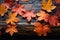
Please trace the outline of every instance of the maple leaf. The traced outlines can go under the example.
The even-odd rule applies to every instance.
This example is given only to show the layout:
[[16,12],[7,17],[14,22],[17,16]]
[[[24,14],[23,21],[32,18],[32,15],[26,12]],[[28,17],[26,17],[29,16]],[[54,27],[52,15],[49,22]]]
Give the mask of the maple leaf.
[[48,35],[47,34],[47,32],[50,32],[50,28],[49,30],[48,25],[42,25],[41,23],[37,22],[35,22],[34,25],[35,26],[34,30],[38,35],[39,36],[43,35],[44,36]]
[[13,7],[12,12],[15,12],[20,15],[23,15],[23,12],[26,12],[25,8],[24,10],[24,5],[20,5],[16,4],[14,8]]
[[27,11],[26,13],[22,15],[23,18],[27,18],[27,20],[28,22],[32,20],[31,19],[36,17],[35,13],[34,15],[34,10],[30,10],[32,11]]
[[42,9],[47,11],[48,12],[52,12],[52,10],[53,10],[57,7],[52,4],[52,0],[48,0],[46,3],[46,0],[42,0]]
[[38,19],[39,21],[44,20],[46,23],[48,20],[49,14],[48,14],[44,11],[40,10],[40,12],[36,14],[38,17]]
[[57,4],[60,4],[60,0],[55,0],[56,5]]
[[9,25],[5,32],[10,34],[12,37],[13,34],[18,32],[17,28],[16,30],[16,25],[11,25],[13,26]]
[[1,4],[7,7],[7,9],[12,9],[10,7],[14,4],[14,0],[3,0],[5,1]]
[[5,6],[1,4],[0,7],[0,15],[3,16],[4,16],[7,11],[8,11],[6,7]]
[[49,22],[51,26],[56,26],[56,25],[58,22],[58,16],[54,15],[50,15],[48,18],[48,22]]
[[8,9],[12,9],[10,8],[11,6],[11,5],[7,3],[2,3],[2,5],[3,5]]
[[44,25],[43,28],[43,35],[46,36],[48,32],[50,32],[51,31],[49,27],[47,26],[49,25]]
[[17,15],[17,13],[11,13],[10,12],[9,17],[6,21],[7,24],[11,23],[12,24],[16,24],[14,23],[19,21],[20,20],[16,17]]

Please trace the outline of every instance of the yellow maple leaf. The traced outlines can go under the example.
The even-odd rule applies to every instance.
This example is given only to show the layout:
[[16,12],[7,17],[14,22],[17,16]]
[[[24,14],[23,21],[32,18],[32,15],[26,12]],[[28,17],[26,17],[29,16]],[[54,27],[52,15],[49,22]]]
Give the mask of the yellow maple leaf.
[[17,13],[11,13],[10,12],[9,17],[6,21],[7,24],[12,23],[10,24],[15,24],[15,22],[19,22],[19,19],[15,16],[17,16]]
[[49,1],[43,0],[42,1],[42,9],[47,11],[48,12],[52,12],[52,10],[53,10],[57,7],[52,4],[52,0],[47,0]]
[[3,5],[1,3],[0,8],[0,15],[3,16],[5,16],[3,15],[7,12],[7,8]]
[[11,25],[13,26],[9,25],[5,32],[10,34],[12,37],[13,34],[18,32],[17,28],[16,30],[16,25]]

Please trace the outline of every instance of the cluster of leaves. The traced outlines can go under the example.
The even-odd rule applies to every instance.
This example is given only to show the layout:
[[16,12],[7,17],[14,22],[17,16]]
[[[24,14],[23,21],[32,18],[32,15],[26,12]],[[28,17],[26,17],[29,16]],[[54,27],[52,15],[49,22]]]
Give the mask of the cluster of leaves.
[[17,3],[14,8],[13,7],[12,12],[14,12],[20,15],[21,17],[26,18],[27,18],[28,23],[30,20],[31,22],[31,19],[36,17],[35,13],[34,15],[34,10],[28,11],[25,9],[24,10],[24,5],[20,5],[20,7]]
[[[12,36],[14,34],[14,32],[18,32],[18,30],[16,29],[16,23],[19,22],[19,19],[18,19],[17,15],[20,15],[22,18],[26,18],[29,23],[32,20],[32,18],[35,18],[36,16],[38,16],[38,18],[37,21],[41,21],[44,20],[46,23],[49,23],[50,26],[60,26],[60,21],[59,20],[60,20],[60,8],[57,10],[57,12],[53,15],[48,13],[52,13],[53,11],[57,7],[53,4],[52,0],[48,0],[47,2],[46,0],[42,0],[42,5],[41,5],[41,9],[40,12],[38,12],[37,14],[34,13],[34,10],[30,10],[29,12],[28,10],[25,9],[23,4],[22,5],[17,3],[17,1],[19,1],[19,0],[16,0],[14,1],[14,0],[4,0],[4,2],[2,4],[0,4],[0,16],[4,16],[6,12],[7,13],[7,11],[11,10],[11,12],[9,14],[8,18],[6,19],[6,23],[8,25],[8,27],[7,26],[6,33],[9,33]],[[43,36],[46,36],[48,31],[49,32],[50,30],[48,24],[46,25],[41,24],[40,22],[35,22],[34,25],[35,26],[34,30],[39,36],[43,35]],[[55,0],[56,4],[60,4],[60,0]],[[22,0],[23,2],[27,2],[28,0]],[[8,9],[10,9],[8,10]],[[43,11],[43,10],[45,10]],[[45,11],[47,11],[45,12]],[[16,2],[15,2],[16,1]],[[12,5],[13,5],[13,6]],[[10,24],[9,23],[10,23]],[[8,24],[9,24],[9,25]]]
[[46,23],[50,23],[51,26],[56,26],[56,24],[57,24],[59,20],[57,19],[59,19],[57,15],[51,15],[47,13],[46,12],[41,10],[38,14],[37,12],[37,16],[39,16],[38,20],[40,21],[44,20]]

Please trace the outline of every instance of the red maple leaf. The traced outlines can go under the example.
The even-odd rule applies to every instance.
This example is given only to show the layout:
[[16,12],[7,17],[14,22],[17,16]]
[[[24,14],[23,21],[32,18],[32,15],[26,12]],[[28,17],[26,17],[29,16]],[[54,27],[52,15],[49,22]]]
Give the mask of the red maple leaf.
[[22,15],[23,18],[27,18],[27,20],[28,22],[32,20],[31,19],[36,17],[35,13],[34,15],[34,10],[30,10],[32,11],[27,11],[26,13]]
[[48,18],[48,22],[49,22],[51,26],[56,26],[56,25],[58,22],[58,16],[54,15],[50,15]]
[[13,3],[14,5],[14,0],[3,0],[5,1],[1,4],[7,7],[9,10],[11,6]]
[[55,0],[56,4],[60,4],[60,0]]
[[34,30],[38,35],[39,36],[43,35],[44,36],[48,35],[47,34],[47,32],[50,32],[50,28],[49,30],[48,25],[42,25],[41,23],[37,22],[35,22],[34,25],[35,26]]
[[23,15],[23,12],[26,12],[25,8],[24,10],[24,5],[22,5],[16,4],[12,10],[14,12],[15,12],[20,15]]

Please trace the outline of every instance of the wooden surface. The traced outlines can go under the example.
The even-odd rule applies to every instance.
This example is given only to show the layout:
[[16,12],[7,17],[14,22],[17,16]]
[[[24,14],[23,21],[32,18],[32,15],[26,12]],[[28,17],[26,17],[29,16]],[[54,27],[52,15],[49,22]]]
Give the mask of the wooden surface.
[[[35,25],[34,27],[33,23],[29,24],[24,22],[22,23],[17,23],[17,28],[19,32],[18,33],[18,34],[23,35],[35,35],[36,33],[34,31]],[[60,33],[60,27],[50,27],[51,31],[50,33]],[[5,22],[0,22],[0,26],[1,26],[5,27],[2,29],[3,31],[4,32],[7,26]]]

